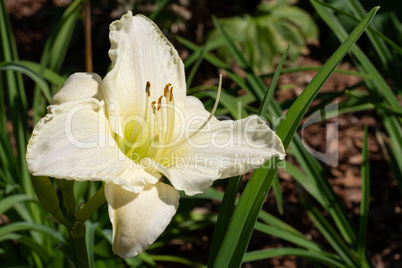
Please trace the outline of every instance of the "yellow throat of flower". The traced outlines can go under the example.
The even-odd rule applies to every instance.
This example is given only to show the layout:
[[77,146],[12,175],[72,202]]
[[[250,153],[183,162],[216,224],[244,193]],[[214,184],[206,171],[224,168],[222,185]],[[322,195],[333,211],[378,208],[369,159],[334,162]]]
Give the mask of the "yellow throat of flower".
[[120,149],[126,156],[138,164],[143,158],[149,158],[167,167],[173,163],[174,155],[179,154],[176,150],[186,139],[190,139],[206,126],[213,117],[218,105],[220,97],[222,82],[222,75],[220,75],[218,90],[214,106],[207,120],[197,129],[183,138],[178,138],[184,130],[178,128],[185,128],[185,122],[180,122],[185,119],[181,117],[184,111],[178,111],[174,104],[173,87],[170,83],[166,84],[162,95],[156,99],[152,99],[151,88],[151,83],[147,81],[145,87],[146,105],[142,115],[135,115],[123,125],[124,133],[124,137],[117,141]]
[[137,163],[144,158],[150,158],[157,162],[163,154],[168,145],[172,140],[175,129],[175,116],[173,90],[173,86],[169,83],[165,86],[163,95],[160,96],[156,99],[152,98],[151,89],[151,83],[147,80],[145,87],[146,105],[142,115],[136,115],[129,119],[124,125],[124,137],[118,142],[120,148],[125,155]]

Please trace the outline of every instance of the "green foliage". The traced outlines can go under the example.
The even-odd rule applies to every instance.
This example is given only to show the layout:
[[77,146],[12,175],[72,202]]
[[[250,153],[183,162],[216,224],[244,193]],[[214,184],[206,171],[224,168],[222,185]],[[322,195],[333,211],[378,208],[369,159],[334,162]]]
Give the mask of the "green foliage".
[[[233,267],[239,267],[241,263],[254,227],[263,203],[277,171],[278,165],[274,159],[267,165],[255,170],[241,197],[230,222],[221,246],[213,266],[216,267],[221,267],[228,263]],[[277,133],[284,143],[285,149],[289,145],[304,114],[318,92],[343,57],[348,51],[365,29],[378,9],[373,9],[369,14],[356,28],[339,48],[321,69],[303,92],[296,100],[287,113],[285,119],[278,127]],[[344,233],[348,240],[353,244],[353,231],[351,231],[347,222],[342,223],[342,227],[346,227]],[[245,69],[250,69],[243,65],[246,62],[241,58],[241,54],[233,51],[240,64]],[[345,260],[345,264],[352,266],[353,262],[348,260],[345,256],[341,256]],[[340,211],[337,211],[336,216],[342,220],[343,215],[339,215]],[[229,38],[226,42],[231,42]],[[229,44],[229,48],[234,47]],[[258,80],[258,76],[254,79]]]
[[[365,83],[368,90],[366,97],[370,100],[375,100],[378,115],[381,117],[389,137],[391,146],[387,148],[390,159],[390,164],[402,194],[402,159],[397,156],[402,154],[402,138],[400,134],[402,131],[402,120],[400,116],[402,109],[399,103],[397,95],[401,96],[400,85],[398,92],[394,92],[391,87],[386,81],[378,69],[369,59],[362,49],[357,46],[351,50],[356,65],[360,71],[370,75],[373,79],[365,79]],[[332,10],[328,8],[320,1],[312,1],[314,7],[328,25],[333,31],[339,40],[343,41],[346,36],[346,32],[341,23]],[[387,66],[397,66],[394,58],[392,57],[388,47],[383,43],[381,37],[369,31],[368,35],[372,41],[377,52],[381,56],[384,69]],[[354,7],[356,16],[361,16],[361,11],[357,6],[357,1],[349,0]],[[397,68],[392,72],[399,73]],[[400,79],[395,77],[394,82]],[[372,103],[374,101],[368,101]]]
[[[77,183],[57,181],[47,178],[32,178],[27,171],[25,160],[26,146],[33,124],[44,114],[51,97],[66,79],[60,72],[83,7],[83,0],[73,1],[51,32],[39,63],[19,60],[10,23],[3,0],[0,0],[0,79],[2,94],[0,101],[0,214],[5,223],[0,225],[0,263],[8,267],[70,267],[74,264],[93,267],[156,267],[159,262],[172,262],[194,267],[203,266],[190,256],[168,255],[163,250],[171,240],[180,240],[184,243],[199,241],[199,233],[215,223],[215,230],[208,262],[209,267],[239,267],[241,263],[288,255],[304,258],[313,264],[334,267],[368,267],[372,265],[367,252],[366,239],[370,194],[369,158],[366,132],[363,144],[362,193],[359,224],[354,226],[340,200],[329,183],[321,165],[304,146],[296,131],[305,116],[324,108],[336,98],[341,97],[338,114],[372,109],[384,123],[384,130],[378,134],[388,153],[390,167],[402,190],[402,143],[401,108],[399,104],[401,89],[398,79],[400,64],[393,55],[401,55],[402,49],[378,30],[378,26],[369,23],[378,9],[366,13],[357,0],[345,0],[346,11],[317,0],[310,1],[318,15],[338,38],[341,45],[323,67],[282,68],[288,53],[291,59],[303,52],[307,43],[317,39],[317,29],[309,14],[287,1],[272,1],[259,6],[256,14],[215,20],[216,30],[202,48],[182,38],[177,39],[192,52],[185,63],[188,73],[188,91],[205,99],[206,108],[210,109],[216,96],[216,87],[191,87],[194,76],[204,60],[225,72],[231,81],[222,93],[218,114],[226,114],[238,119],[257,112],[275,126],[285,110],[289,110],[276,131],[297,163],[270,161],[262,168],[256,170],[239,198],[241,177],[229,179],[225,194],[212,187],[203,194],[190,197],[181,194],[182,202],[178,212],[165,232],[148,250],[133,258],[124,259],[114,256],[111,250],[112,233],[106,209],[102,183],[93,182]],[[274,176],[280,167],[301,186],[300,199],[307,214],[325,240],[325,244],[307,239],[303,233],[282,220],[261,209],[271,185],[277,197],[278,209],[282,210],[278,179]],[[273,97],[279,75],[308,69],[319,72],[295,101],[279,104]],[[333,71],[363,78],[366,92],[356,90],[357,85],[341,92],[319,93],[320,88]],[[292,247],[246,251],[253,232],[276,237],[294,246]],[[378,68],[355,42],[366,27],[368,36],[383,71],[387,70],[396,85],[390,85]],[[222,202],[219,214],[193,211],[206,200],[218,200]],[[347,52],[351,57],[359,71],[343,71],[335,68]],[[32,80],[36,84],[32,104],[27,98],[22,75]],[[241,67],[244,76],[230,68],[233,60]],[[259,76],[258,74],[271,68],[279,62],[276,72]],[[164,0],[152,16],[156,18],[168,1]],[[264,78],[273,77],[268,90]],[[76,257],[88,250],[88,258]],[[245,95],[236,95],[240,88],[245,90]],[[344,16],[349,17],[348,26],[344,26]],[[352,26],[356,28],[350,35],[346,30]],[[319,99],[321,103],[312,105],[313,99]],[[323,116],[331,117],[331,110]],[[26,115],[32,110],[32,118]],[[217,56],[211,53],[216,48]],[[325,217],[321,211],[328,211]]]
[[[307,44],[317,42],[318,36],[318,30],[316,24],[308,13],[296,6],[292,5],[291,1],[273,1],[261,4],[257,8],[256,15],[250,15],[246,14],[229,18],[218,19],[225,31],[245,58],[257,73],[267,72],[275,65],[279,62],[281,56],[288,43],[292,43],[292,49],[289,56],[292,61],[296,60],[298,56],[307,50]],[[227,51],[223,38],[217,31],[213,31],[209,38],[214,45],[218,47],[217,51],[220,58],[224,59],[225,62],[232,63],[233,59],[231,53]]]
[[[336,62],[328,69],[330,62],[336,58],[336,53],[346,53],[345,44],[356,33],[352,33],[346,40],[347,34],[342,35],[342,45],[293,104],[281,126],[286,122],[293,125],[293,130],[279,127],[277,132],[285,141],[285,145],[290,144],[291,149],[288,153],[294,155],[302,170],[287,162],[281,167],[287,172],[304,188],[306,194],[300,196],[308,214],[330,246],[330,249],[326,250],[310,241],[305,241],[278,219],[272,216],[263,224],[255,222],[257,215],[262,219],[260,208],[263,200],[253,203],[258,196],[265,196],[273,179],[274,174],[272,162],[266,165],[272,168],[265,172],[270,179],[264,185],[261,180],[263,173],[256,170],[243,192],[240,200],[233,213],[231,208],[235,205],[233,198],[238,191],[237,180],[232,178],[228,184],[218,221],[210,255],[209,267],[230,263],[230,267],[239,267],[243,254],[253,229],[286,240],[303,249],[284,249],[260,251],[246,253],[243,262],[290,254],[298,256],[333,267],[370,267],[371,263],[365,252],[365,230],[367,222],[368,204],[368,180],[367,155],[364,154],[365,163],[362,170],[363,185],[361,219],[358,229],[350,222],[341,202],[334,192],[317,160],[303,146],[299,137],[293,134],[314,96],[306,93],[313,88],[317,94],[323,82],[334,69]],[[383,97],[363,98],[362,93],[351,89],[337,94],[329,93],[315,95],[322,101],[310,110],[309,114],[323,108],[337,97],[342,96],[346,97],[339,105],[338,113],[342,113],[372,109],[383,115],[386,123],[389,119],[394,123],[390,133],[399,127],[400,109],[396,104],[395,98],[397,93],[390,91],[382,76],[371,67],[372,63],[361,56],[365,64],[357,64],[368,68],[348,74],[363,77],[368,84],[379,83],[371,92]],[[252,106],[256,101],[265,107],[264,94],[269,94],[269,90],[265,91],[263,82],[253,72],[254,67],[234,44],[237,40],[233,40],[222,25],[221,30],[222,38],[225,39],[227,51],[245,72],[246,80],[232,70],[229,65],[211,54],[205,52],[205,47],[213,47],[209,42],[201,48],[183,39],[178,40],[194,51],[193,55],[203,58],[212,64],[224,70],[230,78],[247,91],[249,95],[243,98],[241,109],[257,112]],[[274,101],[268,108],[267,119],[272,122],[283,113],[278,104]],[[370,27],[370,31],[375,37],[384,40],[399,53],[399,48],[387,37]],[[396,147],[387,149],[397,151],[402,148],[402,143],[397,136],[391,134],[391,142]],[[317,9],[326,7],[327,11],[335,8],[322,2],[314,1],[313,6]],[[330,24],[333,17],[327,13],[319,12],[323,19]],[[338,21],[330,27],[336,34],[341,27]],[[283,69],[282,73],[296,72],[305,68]],[[329,212],[331,219],[330,221],[320,213],[322,209]],[[220,215],[229,226],[220,226],[219,219]],[[221,102],[225,112],[230,112],[230,106]],[[381,44],[379,52],[383,54],[388,48]],[[390,165],[397,165],[397,159],[391,158]],[[196,60],[189,57],[186,64],[190,64]],[[331,116],[330,112],[322,115],[326,119]],[[349,52],[353,53],[358,49],[355,45]],[[360,21],[361,18],[354,17],[354,21]],[[319,205],[314,206],[313,198]],[[293,122],[289,117],[298,119]],[[263,77],[272,77],[272,73]],[[370,14],[372,19],[374,9]],[[282,228],[287,231],[281,233]],[[390,62],[384,62],[385,66]],[[228,93],[233,89],[227,89]],[[232,219],[226,219],[232,215]],[[358,9],[361,15],[362,10]]]

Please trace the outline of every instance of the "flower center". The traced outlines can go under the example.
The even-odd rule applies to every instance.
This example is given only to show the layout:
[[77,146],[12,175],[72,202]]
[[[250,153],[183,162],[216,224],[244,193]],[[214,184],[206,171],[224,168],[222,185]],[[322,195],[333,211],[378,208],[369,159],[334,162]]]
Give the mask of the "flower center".
[[219,102],[222,84],[222,75],[220,75],[217,95],[214,106],[209,116],[203,124],[194,131],[185,134],[186,123],[182,111],[177,111],[175,108],[173,93],[173,86],[169,83],[164,87],[163,94],[153,100],[151,92],[151,83],[148,81],[145,86],[145,107],[141,115],[134,115],[127,119],[123,125],[124,133],[124,137],[118,141],[120,150],[129,158],[137,163],[141,163],[141,159],[149,158],[158,163],[168,167],[175,164],[177,157],[184,151],[188,149],[186,146],[182,146],[186,141],[192,138],[204,128],[210,121],[213,117]]
[[120,144],[120,148],[129,158],[138,163],[144,158],[150,158],[157,162],[164,164],[161,160],[164,151],[171,140],[174,133],[175,117],[173,91],[173,87],[170,83],[166,84],[162,95],[155,99],[153,97],[151,93],[151,83],[148,81],[145,86],[145,108],[142,115],[135,115],[127,121],[124,127],[124,141],[119,143]]

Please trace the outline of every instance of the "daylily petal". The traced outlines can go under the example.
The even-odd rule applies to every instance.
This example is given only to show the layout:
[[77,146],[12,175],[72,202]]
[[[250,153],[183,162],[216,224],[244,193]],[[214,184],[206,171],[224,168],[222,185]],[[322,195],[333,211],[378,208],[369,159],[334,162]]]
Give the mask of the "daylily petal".
[[179,204],[179,193],[172,187],[159,181],[154,185],[149,184],[145,186],[144,190],[137,194],[126,191],[117,185],[111,183],[105,185],[105,193],[108,204],[109,214],[113,227],[113,251],[120,256],[126,258],[134,256],[142,252],[151,244],[152,244],[165,229],[176,212]]
[[139,115],[144,117],[147,95],[145,89],[148,81],[150,84],[150,99],[157,102],[159,97],[163,95],[165,87],[169,82],[174,89],[173,93],[175,105],[182,109],[184,103],[186,92],[184,69],[183,63],[179,57],[177,52],[153,22],[145,17],[140,15],[134,16],[129,10],[120,20],[113,22],[110,26],[110,34],[111,48],[108,53],[112,61],[113,69],[108,73],[103,82],[103,88],[112,128],[115,133],[122,135],[124,125],[123,121],[133,115]]
[[[193,97],[187,97],[183,63],[177,52],[154,23],[142,15],[133,16],[130,11],[119,20],[110,25],[111,48],[108,53],[112,61],[112,68],[103,81],[97,74],[79,73],[72,75],[54,97],[48,109],[48,113],[35,127],[27,148],[27,161],[29,172],[34,175],[81,181],[90,180],[100,180],[105,182],[105,195],[108,202],[109,215],[113,226],[113,251],[123,257],[132,257],[145,250],[165,229],[176,212],[179,204],[179,190],[184,190],[188,196],[203,192],[217,179],[243,174],[259,166],[272,157],[284,158],[285,154],[281,141],[257,115],[236,121],[219,121],[206,111],[201,101]],[[173,187],[158,181],[163,174],[169,179]]]
[[[195,130],[199,127],[207,120],[211,113],[207,111],[204,106],[202,102],[197,98],[193,96],[187,96],[185,102],[184,111],[184,115],[186,123],[186,127]],[[215,116],[213,116],[211,120],[215,121],[217,120]]]
[[186,194],[190,196],[201,193],[208,189],[212,184],[216,180],[220,178],[220,170],[217,168],[213,168],[196,163],[193,156],[187,157],[189,156],[180,156],[176,165],[168,168],[165,166],[153,161],[150,159],[144,159],[142,162],[143,166],[147,167],[147,171],[151,173],[159,172],[165,175],[169,180],[172,184],[175,189],[185,191]]
[[272,157],[278,157],[283,160],[285,156],[285,151],[279,137],[267,126],[266,122],[255,115],[243,119],[237,120],[211,121],[211,133],[198,133],[188,139],[191,147],[182,157],[192,157],[196,154],[203,156],[202,160],[210,164],[213,169],[217,167],[215,163],[219,163],[220,174],[220,178],[225,178],[246,173],[260,166]]
[[94,73],[75,73],[68,78],[62,87],[52,98],[51,105],[58,105],[66,102],[86,99],[89,98],[94,98],[100,101],[103,99],[103,94],[100,85],[102,81],[100,76]]
[[[168,177],[174,187],[179,190],[184,190],[188,195],[192,195],[203,192],[217,179],[225,178],[244,174],[260,166],[272,157],[278,157],[282,160],[285,156],[285,151],[281,141],[277,135],[268,127],[265,121],[255,115],[239,120],[227,120],[219,121],[214,118],[201,130],[193,135],[188,134],[186,140],[179,145],[174,151],[175,156],[171,158],[172,165],[168,167],[154,164],[154,167]],[[186,128],[195,131],[208,116],[201,102],[197,101],[193,98],[187,98],[186,103],[185,114],[187,123]],[[196,117],[198,118],[192,121]]]
[[[140,192],[147,183],[156,183],[159,179],[146,172],[139,166],[122,154],[112,136],[104,110],[104,102],[93,98],[89,98],[81,100],[72,100],[78,96],[75,91],[70,97],[65,89],[74,88],[70,85],[76,85],[73,75],[60,91],[65,96],[64,100],[69,99],[70,101],[57,105],[48,106],[48,113],[35,127],[27,148],[27,162],[30,173],[37,176],[45,176],[82,181],[87,180],[99,180],[116,183],[130,191]],[[83,92],[96,92],[97,84],[84,80],[92,78],[78,75],[81,88]],[[59,103],[58,99],[55,103]]]

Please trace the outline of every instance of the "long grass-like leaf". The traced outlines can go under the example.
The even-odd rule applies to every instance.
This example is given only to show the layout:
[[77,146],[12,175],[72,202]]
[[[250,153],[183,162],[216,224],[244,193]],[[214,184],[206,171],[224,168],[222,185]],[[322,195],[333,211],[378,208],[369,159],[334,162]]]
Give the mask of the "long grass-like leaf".
[[94,266],[95,262],[94,252],[95,240],[95,233],[97,226],[98,228],[99,223],[93,223],[89,221],[87,221],[85,222],[86,228],[86,242],[88,254],[89,263],[90,267],[96,267]]
[[40,64],[35,62],[22,60],[18,60],[18,61],[11,62],[20,65],[31,70],[37,74],[38,76],[42,76],[45,80],[51,83],[56,85],[57,87],[61,87],[65,81],[66,77],[60,75],[52,70],[48,68],[43,68]]
[[[306,180],[311,177],[312,181],[310,184],[301,183],[301,185],[305,185],[305,187],[314,187],[314,191],[320,195],[316,197],[316,200],[323,203],[321,204],[330,214],[345,240],[350,244],[355,244],[356,236],[356,232],[347,215],[338,196],[334,192],[330,184],[326,178],[322,169],[311,154],[306,153],[307,150],[298,136],[295,136],[292,143],[293,147],[298,149],[293,152],[302,167],[303,166],[307,176]],[[310,192],[314,196],[312,191],[310,189],[306,188],[306,191]]]
[[[39,74],[44,74],[46,69],[47,68],[55,72],[59,71],[65,58],[66,53],[72,37],[77,20],[80,16],[80,12],[83,6],[83,0],[74,0],[68,7],[63,14],[61,19],[56,24],[47,40],[41,57]],[[44,114],[46,103],[41,99],[40,88],[35,87],[33,102],[33,113],[34,123],[36,123]],[[54,89],[51,95],[54,95]],[[61,85],[57,82],[57,86]]]
[[32,250],[37,252],[42,259],[46,262],[48,262],[51,258],[46,248],[42,245],[38,243],[30,237],[16,233],[8,233],[0,238],[0,239],[4,240],[8,240],[19,241],[17,242],[23,244]]
[[[365,79],[367,87],[372,94],[381,101],[390,106],[399,113],[402,109],[396,96],[380,73],[374,65],[360,48],[356,46],[351,51],[352,55],[357,59],[356,64],[359,69],[366,73],[371,75],[373,78],[369,80]],[[402,117],[391,117],[384,110],[379,109],[378,112],[390,137],[391,148],[390,153],[395,161],[395,167],[393,170],[399,185],[402,185],[402,158],[398,156],[402,155],[402,136],[399,134],[402,133]],[[312,0],[311,2],[316,11],[332,30],[341,42],[346,38],[346,33],[344,28],[334,14],[329,11],[326,4],[317,0]]]
[[165,7],[170,0],[160,0],[162,1],[158,1],[158,5],[156,10],[155,10],[150,14],[149,19],[154,20],[155,20],[161,11],[163,11]]
[[[270,103],[280,74],[284,63],[288,55],[290,47],[290,43],[282,56],[269,87],[260,106],[258,113],[261,117],[265,117],[266,114],[268,110],[268,106]],[[273,181],[273,189],[278,210],[280,214],[283,214],[283,200],[282,193],[280,189],[279,179],[276,175]]]
[[[28,111],[27,102],[24,85],[22,79],[22,74],[8,69],[5,73],[5,82],[4,95],[8,97],[8,114],[12,124],[12,134],[15,141],[15,147],[17,151],[16,158],[13,152],[7,156],[8,160],[5,161],[9,172],[16,176],[14,180],[20,184],[23,191],[29,196],[34,197],[35,195],[30,180],[30,175],[27,170],[25,157],[26,151],[26,146],[29,135],[27,120],[26,116]],[[18,55],[11,25],[5,5],[3,0],[0,0],[0,34],[1,38],[0,55],[0,61],[10,62],[18,60]],[[43,217],[40,209],[32,204],[27,205],[31,217],[37,222],[41,222]],[[4,114],[2,117],[2,123],[1,127],[5,127],[1,131],[7,131],[6,123],[8,118]],[[30,233],[37,242],[42,240],[40,233]],[[4,109],[5,100],[2,100],[0,109]],[[21,203],[19,207],[25,207],[25,203]],[[5,140],[11,138],[11,134],[9,137],[4,137]],[[1,113],[6,112],[2,110]],[[3,135],[9,133],[3,133]]]
[[367,257],[366,248],[366,231],[368,220],[369,207],[370,195],[370,187],[369,164],[369,160],[367,140],[368,138],[367,127],[366,125],[364,132],[363,144],[362,153],[362,161],[361,174],[362,184],[361,195],[360,214],[359,229],[357,243],[357,249],[359,256],[360,263],[361,263],[366,267],[370,267],[369,261]]
[[82,9],[84,2],[83,0],[74,0],[68,7],[58,22],[53,29],[51,34],[48,39],[42,56],[41,63],[42,64],[48,65],[50,70],[58,71],[63,63],[72,35],[78,18]]
[[275,227],[270,226],[262,223],[257,222],[255,225],[255,230],[262,232],[269,235],[272,235],[279,238],[292,243],[298,246],[312,250],[320,252],[323,251],[316,243],[304,237],[300,237],[287,232]]
[[[226,202],[222,202],[222,207],[218,217],[218,221],[214,235],[214,238],[211,246],[210,257],[208,263],[211,267],[214,262],[219,249],[225,234],[226,229],[232,215],[232,209],[228,213],[227,211],[228,207],[233,208],[235,200],[238,190],[241,177],[239,177],[233,182],[229,182],[229,186],[225,193],[224,200]],[[275,75],[268,90],[267,90],[262,104],[262,108],[260,108],[259,115],[262,116],[266,113],[268,105],[271,100],[281,69],[289,51],[289,46],[284,54],[278,67]],[[279,200],[278,204],[280,205],[281,196],[279,190],[277,194],[278,195],[277,200]],[[227,42],[231,42],[228,38]],[[228,195],[228,197],[225,196]]]
[[167,255],[150,255],[151,258],[156,261],[171,262],[184,264],[190,267],[202,267],[203,265],[194,261],[180,257]]
[[226,188],[225,194],[224,194],[220,208],[216,225],[215,226],[213,237],[209,254],[208,263],[208,267],[212,267],[215,261],[220,248],[222,242],[225,236],[227,228],[232,217],[234,209],[234,207],[242,176],[238,176],[238,177],[230,179]]
[[0,228],[0,241],[6,240],[7,236],[5,236],[9,233],[20,231],[25,231],[25,230],[29,231],[32,230],[47,234],[55,239],[59,241],[65,241],[63,236],[60,233],[53,229],[47,226],[40,224],[29,222],[17,222],[2,226]]
[[[397,110],[402,110],[402,109],[399,103],[391,89],[387,83],[383,78],[380,73],[377,69],[370,61],[364,53],[359,47],[355,46],[350,52],[357,57],[365,73],[372,74],[373,78],[370,82],[374,83],[377,89],[382,89],[376,92],[381,96],[383,96],[390,106]],[[323,20],[325,21],[341,42],[347,38],[347,34],[343,27],[334,15],[327,10],[323,7],[321,5],[322,2],[318,0],[311,0],[312,4]]]
[[[376,29],[376,28],[373,22],[373,25],[372,25],[368,28],[367,35],[373,45],[373,46],[382,62],[384,66],[388,67],[389,66],[392,59],[391,53],[385,45],[384,41],[376,36],[372,33],[371,29]],[[365,13],[366,13],[363,7],[358,0],[349,0],[347,1],[352,10],[356,16],[359,20],[364,17]]]
[[249,262],[254,261],[271,258],[279,256],[296,256],[301,257],[315,262],[322,263],[328,267],[345,268],[344,264],[337,261],[331,258],[321,254],[305,250],[306,249],[288,248],[278,248],[276,249],[262,250],[249,252],[245,254],[244,258],[244,262]]
[[319,90],[342,59],[363,32],[379,8],[375,8],[367,15],[349,36],[334,53],[317,74],[307,86],[303,92],[296,100],[286,115],[288,119],[288,116],[295,120],[287,120],[278,127],[277,134],[285,139],[283,141],[286,148],[290,142],[295,131],[307,109],[317,94]]
[[[222,267],[230,263],[230,267],[239,267],[241,263],[251,235],[255,223],[278,167],[275,164],[275,160],[269,162],[270,168],[267,172],[266,165],[254,171],[252,177],[246,187],[231,220],[226,234],[213,267]],[[324,83],[340,61],[356,41],[363,32],[379,8],[374,8],[359,24],[345,41],[331,57],[310,83],[288,111],[286,119],[282,122],[278,128],[277,133],[284,143],[285,149],[288,146],[306,110]]]
[[290,43],[282,56],[282,57],[275,72],[273,76],[272,81],[265,95],[261,105],[258,112],[259,115],[264,117],[268,110],[268,105],[269,105],[275,89],[279,76],[282,70],[283,65],[288,55],[290,47]]
[[1,63],[0,64],[0,71],[12,70],[26,75],[36,82],[36,83],[40,88],[47,99],[49,103],[51,99],[50,91],[49,88],[47,84],[42,78],[42,77],[28,68],[20,64],[11,62],[3,62]]
[[[239,119],[246,117],[248,115],[247,111],[243,108],[243,104],[235,97],[225,92],[221,92],[221,93],[219,101],[221,105],[225,107],[228,111],[231,117],[236,120]],[[216,91],[204,91],[206,92],[201,92],[193,95],[197,97],[202,97],[206,95],[212,98],[212,99],[216,99],[217,93]],[[233,105],[236,104],[238,105]]]
[[269,225],[277,228],[295,236],[305,238],[305,235],[296,229],[279,219],[265,211],[261,210],[260,212],[259,219]]
[[306,201],[301,198],[303,204],[306,208],[309,216],[317,227],[320,232],[325,238],[332,247],[339,255],[342,259],[348,266],[352,267],[357,265],[357,261],[355,257],[350,250],[347,245],[338,234],[335,230],[329,223],[320,213],[317,208],[310,204],[309,201]]
[[187,77],[187,82],[186,80],[187,88],[190,88],[192,81],[199,67],[202,62],[207,51],[206,49],[207,43],[206,45],[205,43],[200,52],[197,60],[194,64],[192,68]]
[[7,197],[1,200],[0,201],[0,215],[4,213],[9,209],[13,207],[15,204],[20,202],[33,200],[32,197],[29,196],[25,194],[16,194]]
[[[301,66],[299,67],[295,67],[283,68],[280,74],[291,73],[306,71],[319,71],[321,67],[322,66]],[[347,70],[339,68],[337,68],[332,72],[342,74],[359,77],[369,79],[373,78],[372,77],[371,75],[351,70]],[[276,72],[271,72],[273,73],[269,73],[261,75],[261,78],[266,78],[273,77],[275,73]]]
[[[382,39],[389,45],[394,49],[400,54],[402,55],[402,48],[400,47],[394,42],[389,38],[380,32],[374,29],[372,28],[374,27],[369,26],[368,29],[371,32]],[[338,8],[335,7],[330,4],[326,3],[322,1],[319,1],[320,5],[324,6],[332,10],[349,18],[357,22],[359,22],[359,19],[345,11],[345,10]],[[364,13],[362,12],[360,14],[362,18],[364,15]]]
[[[230,78],[240,87],[244,89],[251,94],[255,94],[251,91],[250,87],[241,76],[235,73],[231,70],[230,66],[218,58],[209,53],[205,53],[205,59],[216,67],[219,68],[223,69]],[[195,52],[194,54],[197,53],[201,53],[202,48],[201,48],[193,43],[183,38],[177,36],[177,40],[184,45]]]

